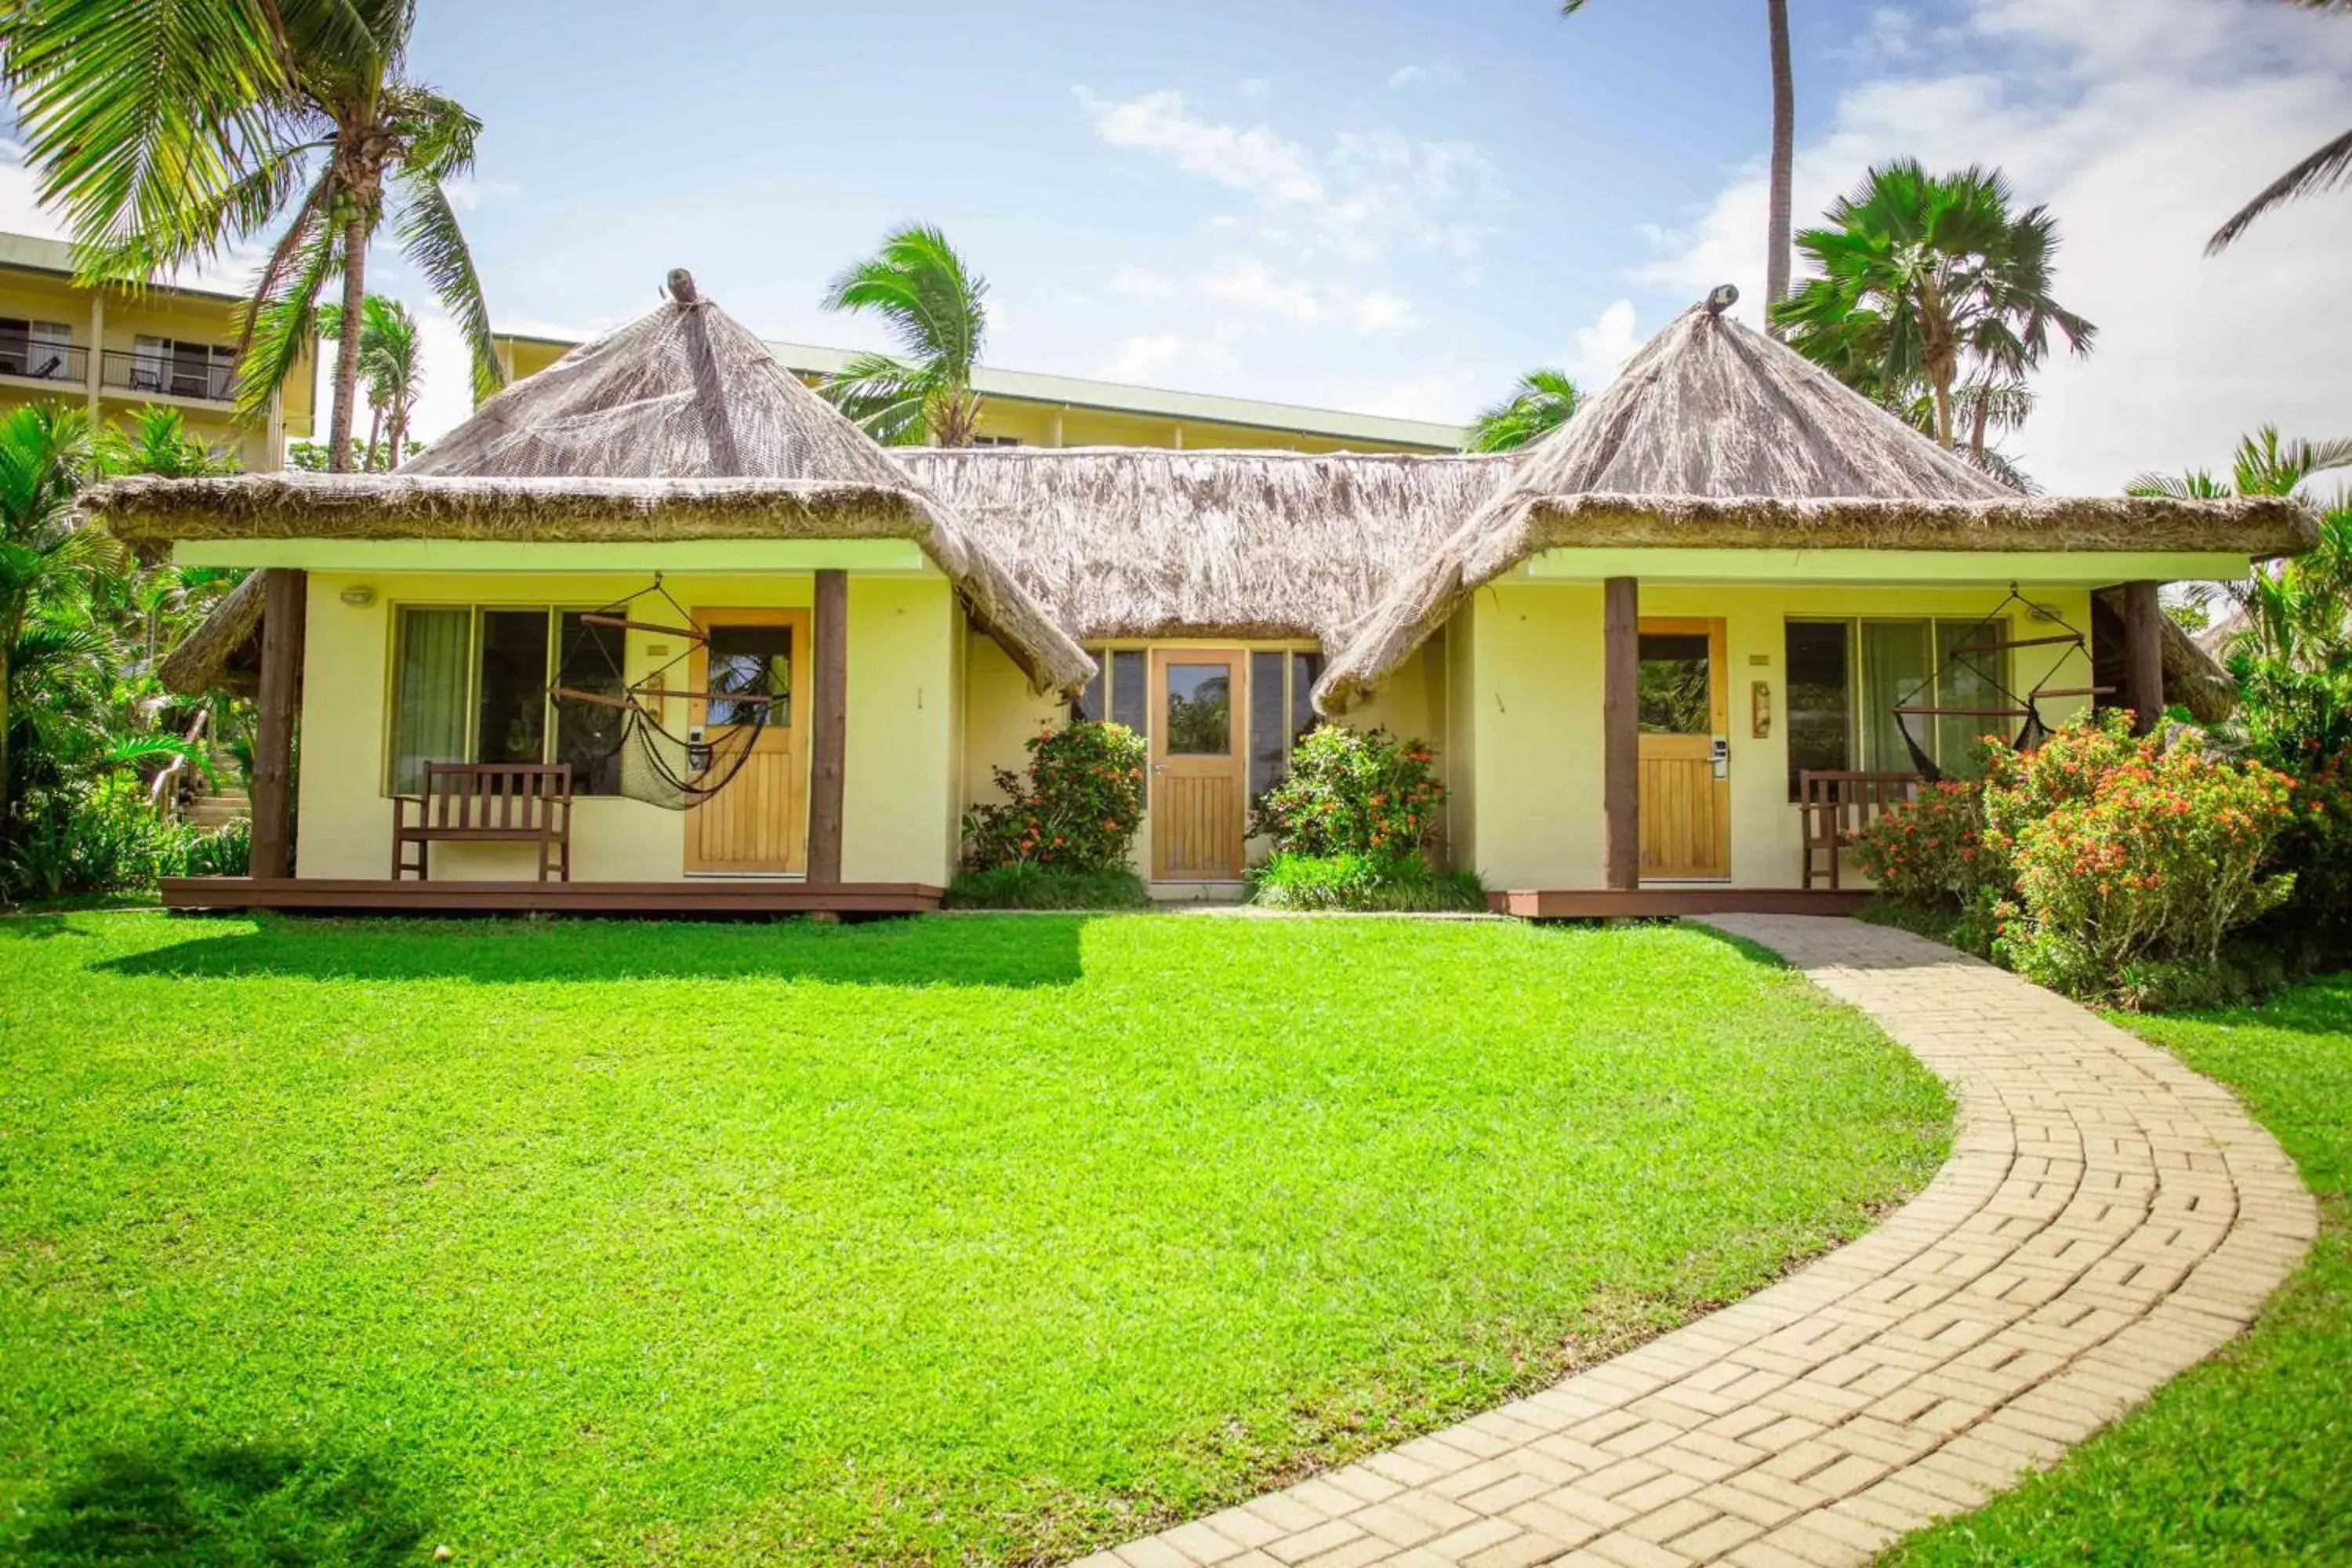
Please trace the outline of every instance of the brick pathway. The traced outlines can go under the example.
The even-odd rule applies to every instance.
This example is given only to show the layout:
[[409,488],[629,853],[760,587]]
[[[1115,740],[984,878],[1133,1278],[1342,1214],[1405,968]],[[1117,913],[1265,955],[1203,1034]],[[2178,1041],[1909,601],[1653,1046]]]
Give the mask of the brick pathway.
[[1961,1109],[1952,1157],[1926,1191],[1872,1233],[1761,1293],[1541,1392],[1394,1450],[1087,1560],[1081,1568],[1355,1568],[1373,1563],[1508,1568],[1545,1563],[1660,1568],[1720,1562],[1753,1568],[1857,1563],[1927,1521],[1976,1507],[2106,1424],[2242,1330],[2316,1235],[2316,1209],[2284,1155],[2224,1091],[2158,1050],[2046,991],[1908,934],[1843,920],[1721,916],[1708,922],[1779,952],[1832,994],[1864,1009],[1950,1084]]

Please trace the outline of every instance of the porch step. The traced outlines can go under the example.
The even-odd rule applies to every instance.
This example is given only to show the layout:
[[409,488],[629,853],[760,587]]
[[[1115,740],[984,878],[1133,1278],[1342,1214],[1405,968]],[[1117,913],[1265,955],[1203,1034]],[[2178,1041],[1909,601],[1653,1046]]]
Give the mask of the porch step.
[[1247,889],[1245,882],[1158,882],[1150,884],[1148,890],[1154,903],[1239,905],[1244,901]]

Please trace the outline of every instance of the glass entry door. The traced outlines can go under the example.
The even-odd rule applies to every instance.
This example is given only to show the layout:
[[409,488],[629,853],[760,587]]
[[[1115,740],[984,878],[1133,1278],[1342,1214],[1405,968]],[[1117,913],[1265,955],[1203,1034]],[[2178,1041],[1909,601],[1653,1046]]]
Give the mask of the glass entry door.
[[1242,715],[1246,711],[1244,687],[1246,657],[1238,650],[1156,650],[1154,653],[1151,790],[1152,861],[1155,880],[1237,881],[1242,876],[1245,796]]
[[1639,623],[1639,807],[1640,876],[1648,879],[1727,879],[1729,876],[1729,805],[1727,672],[1722,620],[1643,619]]
[[[805,871],[808,769],[799,698],[805,686],[799,679],[808,644],[806,611],[781,609],[696,609],[694,618],[709,637],[690,663],[695,691],[772,690],[789,694],[771,705],[747,760],[724,788],[686,814],[686,868],[689,873],[798,874]],[[688,702],[689,736],[699,741],[751,717],[751,706],[718,699]]]

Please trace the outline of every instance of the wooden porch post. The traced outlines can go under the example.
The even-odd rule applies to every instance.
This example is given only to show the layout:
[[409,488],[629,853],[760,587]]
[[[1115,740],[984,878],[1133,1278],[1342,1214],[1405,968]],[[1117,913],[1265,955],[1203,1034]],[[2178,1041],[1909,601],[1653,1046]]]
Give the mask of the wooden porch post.
[[1637,579],[1614,576],[1604,583],[1604,798],[1605,844],[1604,888],[1612,890],[1633,890],[1639,886],[1639,739],[1638,725],[1639,621]]
[[290,873],[292,848],[291,784],[298,690],[303,655],[307,574],[299,570],[275,568],[267,571],[257,724],[251,782],[252,826],[250,875],[259,879],[283,879]]
[[838,885],[842,877],[842,837],[845,784],[846,642],[846,573],[829,569],[816,572],[814,626],[814,703],[810,720],[812,752],[807,880],[812,885]]
[[2162,611],[2158,598],[2158,584],[2143,580],[2124,584],[2125,659],[2124,704],[2135,712],[2135,731],[2145,734],[2157,725],[2164,710],[2162,653]]

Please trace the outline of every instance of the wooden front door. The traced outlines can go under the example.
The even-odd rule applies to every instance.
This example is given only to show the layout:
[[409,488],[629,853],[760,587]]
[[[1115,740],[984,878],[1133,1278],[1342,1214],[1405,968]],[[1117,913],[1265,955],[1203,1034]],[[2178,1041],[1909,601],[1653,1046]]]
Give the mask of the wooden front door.
[[[719,793],[686,813],[686,868],[689,873],[794,874],[804,872],[807,837],[808,774],[803,710],[810,645],[807,612],[779,609],[697,609],[694,619],[709,635],[690,662],[693,690],[710,692],[714,668],[723,682],[732,674],[740,690],[765,666],[776,689],[790,695],[770,705],[768,718],[740,769]],[[750,709],[720,700],[688,703],[689,734],[715,740],[719,731],[750,715]]]
[[1639,793],[1640,876],[1648,879],[1727,879],[1730,874],[1727,685],[1722,620],[1643,618],[1639,625],[1640,691]]
[[1238,650],[1155,650],[1152,674],[1151,773],[1152,866],[1155,880],[1237,881],[1242,874],[1245,803],[1244,728],[1245,654]]

